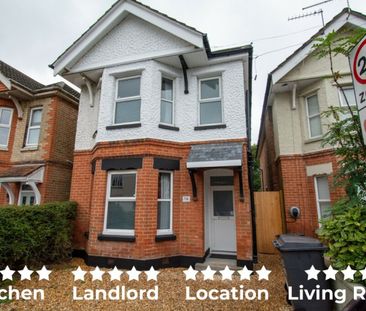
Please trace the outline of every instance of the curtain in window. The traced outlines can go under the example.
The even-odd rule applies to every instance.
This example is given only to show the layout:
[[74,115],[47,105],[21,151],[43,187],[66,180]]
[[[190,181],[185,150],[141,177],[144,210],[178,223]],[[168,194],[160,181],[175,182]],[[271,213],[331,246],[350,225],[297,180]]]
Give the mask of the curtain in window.
[[160,199],[170,199],[170,174],[166,174],[162,173],[160,175]]

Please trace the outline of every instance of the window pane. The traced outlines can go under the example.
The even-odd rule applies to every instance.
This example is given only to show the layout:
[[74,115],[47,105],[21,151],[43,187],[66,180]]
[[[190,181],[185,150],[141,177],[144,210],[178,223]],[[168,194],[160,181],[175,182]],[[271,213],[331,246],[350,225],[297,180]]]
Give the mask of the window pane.
[[0,127],[0,145],[7,146],[8,142],[9,128]]
[[173,103],[169,102],[162,100],[161,103],[161,120],[159,120],[163,123],[171,124],[173,123],[172,108]]
[[349,106],[356,106],[356,101],[355,97],[354,90],[353,88],[347,88],[349,89],[344,89],[345,97],[344,96],[340,89],[339,91],[341,98],[341,105],[343,106],[347,106],[345,98],[347,98]]
[[159,173],[159,177],[158,194],[158,198],[161,199],[170,199],[171,197],[171,188],[170,190],[171,182],[171,175],[168,173]]
[[217,98],[220,97],[219,84],[219,79],[211,79],[213,80],[209,80],[201,81],[201,99]]
[[38,145],[39,139],[40,130],[39,128],[35,128],[33,129],[29,129],[28,136],[27,144],[32,145]]
[[319,114],[319,108],[318,99],[317,95],[314,95],[307,98],[308,112],[309,116],[310,116],[314,115]]
[[106,229],[134,230],[135,216],[135,202],[108,202],[108,209],[107,222]]
[[222,123],[222,118],[221,101],[216,101],[214,102],[200,103],[200,124],[209,124]]
[[140,107],[141,101],[139,100],[131,100],[133,101],[129,101],[116,103],[115,124],[123,123],[140,121]]
[[234,177],[232,176],[212,176],[210,179],[210,185],[213,186],[220,186],[233,185],[234,183]]
[[1,109],[0,124],[5,125],[9,125],[10,123],[11,111],[6,109]]
[[163,202],[158,202],[158,229],[170,229],[170,202],[165,201]]
[[33,191],[32,187],[31,186],[26,184],[22,184],[22,190],[27,191]]
[[111,184],[110,197],[133,197],[135,196],[135,192],[136,176],[135,174],[112,174],[111,177]]
[[161,94],[161,98],[164,99],[168,100],[173,101],[173,81],[169,79],[163,78],[162,79],[162,85]]
[[41,124],[42,110],[40,109],[36,109],[38,110],[33,110],[32,113],[32,117],[31,121],[30,126],[39,126]]
[[330,202],[319,202],[319,207],[321,215],[320,216],[322,219],[327,218],[331,216],[331,206]]
[[319,177],[315,177],[317,178],[318,198],[320,200],[330,200],[329,186],[327,176],[323,176]]
[[118,81],[118,98],[123,98],[135,96],[139,96],[140,94],[140,77],[136,77],[131,79],[121,80]]
[[231,191],[213,191],[213,198],[214,216],[234,216],[233,205],[233,192]]
[[316,116],[309,119],[310,128],[311,136],[312,137],[314,137],[322,135],[321,120],[320,116]]

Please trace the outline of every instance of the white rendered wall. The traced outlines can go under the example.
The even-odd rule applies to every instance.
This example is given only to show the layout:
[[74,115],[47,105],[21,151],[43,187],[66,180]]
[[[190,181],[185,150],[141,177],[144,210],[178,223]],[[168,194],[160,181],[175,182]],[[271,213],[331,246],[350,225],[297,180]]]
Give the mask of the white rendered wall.
[[[129,139],[150,138],[182,142],[223,139],[246,138],[244,76],[243,62],[239,61],[220,64],[188,70],[189,94],[184,94],[184,83],[182,71],[155,61],[143,62],[109,68],[104,69],[102,81],[99,112],[98,116],[98,102],[94,108],[89,107],[86,89],[82,89],[80,104],[76,142],[76,150],[84,150],[91,149],[97,142],[108,141],[115,141]],[[131,72],[135,73],[141,71],[141,122],[142,126],[138,128],[106,130],[106,126],[112,125],[116,83],[116,77]],[[223,129],[214,129],[197,131],[193,128],[198,125],[198,78],[210,76],[222,76],[222,91],[223,119],[227,127]],[[174,83],[175,91],[175,122],[174,126],[179,127],[179,131],[166,130],[158,127],[160,119],[160,92],[162,75],[170,76],[175,79]],[[99,129],[95,141],[92,137],[95,128]]]

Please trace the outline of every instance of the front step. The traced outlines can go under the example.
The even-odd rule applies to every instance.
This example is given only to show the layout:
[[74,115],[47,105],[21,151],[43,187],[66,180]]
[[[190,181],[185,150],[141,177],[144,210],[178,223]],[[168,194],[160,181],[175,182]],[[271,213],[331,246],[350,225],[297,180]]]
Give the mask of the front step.
[[227,266],[232,270],[241,270],[242,268],[237,266],[236,264],[236,260],[234,259],[227,259],[219,258],[207,257],[204,263],[196,263],[195,266],[195,270],[201,271],[206,269],[209,265],[210,266],[212,270],[222,270]]

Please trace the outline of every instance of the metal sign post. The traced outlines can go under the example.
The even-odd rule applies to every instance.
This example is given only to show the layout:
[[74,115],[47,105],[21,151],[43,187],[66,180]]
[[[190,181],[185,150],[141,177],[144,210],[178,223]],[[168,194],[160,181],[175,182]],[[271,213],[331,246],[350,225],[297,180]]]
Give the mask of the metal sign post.
[[361,125],[364,142],[366,145],[366,35],[352,50],[349,55],[349,59],[351,68],[356,99]]

